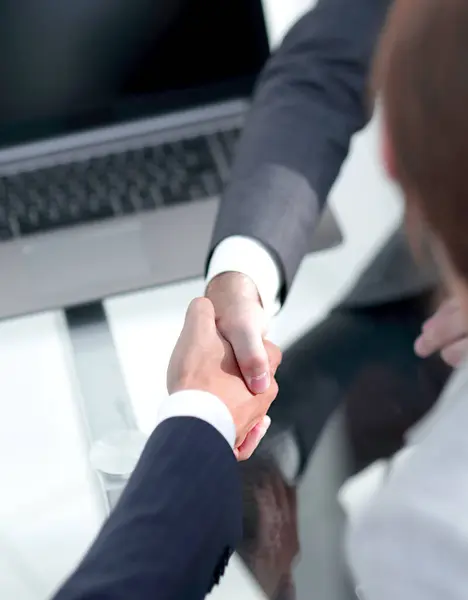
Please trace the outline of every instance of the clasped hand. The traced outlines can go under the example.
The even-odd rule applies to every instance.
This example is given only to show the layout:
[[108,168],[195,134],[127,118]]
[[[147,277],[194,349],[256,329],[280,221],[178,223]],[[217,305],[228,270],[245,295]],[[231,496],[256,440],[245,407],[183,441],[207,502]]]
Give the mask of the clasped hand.
[[[281,359],[281,351],[273,344],[264,340],[265,318],[256,288],[248,278],[238,273],[230,273],[216,277],[208,288],[207,297],[193,301],[187,313],[184,327],[171,359],[168,374],[168,388],[170,393],[186,389],[207,391],[217,396],[227,407],[233,419],[236,429],[235,454],[240,461],[249,458],[265,434],[270,422],[266,414],[278,391],[275,374]],[[456,367],[468,352],[468,334],[459,303],[453,298],[445,301],[431,318],[423,325],[421,334],[415,343],[415,352],[423,358],[438,352],[448,364]]]
[[167,386],[170,394],[185,390],[198,390],[208,392],[218,397],[227,407],[232,417],[236,431],[235,453],[238,460],[247,460],[254,451],[268,428],[270,421],[266,414],[278,391],[278,387],[274,377],[281,360],[281,353],[278,347],[267,341],[263,342],[269,363],[269,387],[262,393],[256,395],[249,390],[244,381],[231,344],[224,339],[218,330],[215,317],[215,312],[212,302],[206,298],[198,298],[192,302],[187,312],[183,329],[173,352],[168,369]]

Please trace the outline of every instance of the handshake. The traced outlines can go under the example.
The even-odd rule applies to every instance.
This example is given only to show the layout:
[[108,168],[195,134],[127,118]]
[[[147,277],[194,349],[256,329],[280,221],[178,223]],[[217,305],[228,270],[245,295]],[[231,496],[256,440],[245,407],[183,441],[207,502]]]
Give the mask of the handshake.
[[246,385],[231,344],[222,336],[218,329],[213,303],[207,298],[194,299],[188,309],[183,329],[171,357],[167,377],[167,386],[170,394],[187,390],[195,390],[209,392],[225,404],[234,422],[236,433],[234,452],[238,460],[246,460],[251,456],[268,429],[271,420],[265,415],[278,392],[278,387],[274,377],[277,368],[281,361],[281,353],[278,347],[268,341],[264,341],[264,347],[269,363],[269,386],[263,393],[255,394]]

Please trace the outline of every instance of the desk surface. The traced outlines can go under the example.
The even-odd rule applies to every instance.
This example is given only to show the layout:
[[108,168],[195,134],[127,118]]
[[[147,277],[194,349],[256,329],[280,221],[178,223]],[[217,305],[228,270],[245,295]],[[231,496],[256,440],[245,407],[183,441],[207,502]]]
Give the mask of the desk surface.
[[79,400],[77,396],[64,322],[60,314],[56,313],[18,319],[0,324],[0,379],[3,383],[0,398],[0,460],[2,468],[2,479],[0,499],[0,597],[18,600],[44,600],[84,552],[102,521],[105,511],[102,495],[87,460],[88,451]]
[[[390,306],[358,311],[335,310],[285,354],[279,381],[281,393],[272,410],[273,426],[255,457],[241,466],[247,501],[245,507],[246,531],[250,532],[213,597],[228,600],[240,597],[250,600],[289,598],[343,600],[354,598],[341,553],[344,518],[337,501],[337,491],[350,473],[398,449],[405,429],[428,409],[437,396],[442,378],[434,382],[434,365],[415,359],[411,344],[425,314],[422,302],[411,300]],[[0,434],[3,474],[0,508],[0,596],[17,600],[45,600],[86,549],[106,514],[105,496],[98,479],[90,467],[87,416],[83,414],[70,343],[61,314],[45,314],[0,325],[0,366],[4,388]],[[164,300],[168,309],[164,315],[158,311],[160,323],[143,329],[113,325],[112,332],[120,341],[120,354],[138,424],[148,431],[162,382],[154,367],[165,360],[168,339],[180,325],[177,303],[197,292],[198,281],[174,290],[164,289],[157,295],[136,297],[132,322],[145,321],[144,304]],[[134,362],[129,361],[127,353],[134,354]]]
[[[1,398],[0,445],[3,476],[0,504],[0,596],[17,600],[45,600],[83,553],[106,514],[105,494],[89,462],[89,425],[77,376],[70,339],[61,313],[51,313],[0,323],[0,369],[3,391]],[[270,338],[285,347],[324,317],[399,222],[401,209],[390,187],[382,181],[377,163],[375,122],[354,146],[353,155],[334,190],[331,201],[345,234],[345,243],[339,248],[309,257],[304,263],[285,308],[273,325]],[[193,297],[203,293],[202,281],[194,281],[105,301],[105,310],[125,389],[136,424],[141,431],[149,433],[154,425],[158,403],[165,393],[165,373],[171,350],[181,327],[186,306]],[[304,591],[305,582],[312,572],[318,589],[325,590],[327,600],[343,600],[338,589],[336,544],[339,519],[336,504],[336,492],[343,477],[341,455],[342,439],[332,421],[310,465],[316,465],[307,480],[302,478],[299,493],[299,529],[303,559],[295,569],[299,598],[310,598]],[[236,558],[215,598],[261,598],[260,590]],[[366,221],[356,217],[366,213]],[[361,173],[367,173],[364,185]]]
[[[89,462],[89,425],[73,358],[73,352],[62,313],[51,313],[0,323],[0,378],[4,387],[0,399],[0,459],[2,467],[2,492],[0,498],[0,597],[21,600],[45,600],[85,551],[106,514],[105,494]],[[295,587],[298,600],[314,598],[342,600],[348,589],[343,581],[339,555],[340,514],[336,504],[336,492],[345,474],[340,419],[337,415],[325,429],[320,442],[298,484],[289,484],[287,497],[298,497],[297,511],[286,502],[285,512],[298,527],[286,529],[290,552],[284,556],[267,552],[260,542],[255,545],[255,551],[244,556],[257,577],[252,576],[238,557],[234,558],[221,586],[213,593],[213,598],[255,600],[267,595],[278,599],[274,573],[288,574],[293,568],[294,587],[289,586],[288,577],[282,579],[284,599]],[[337,249],[307,258],[284,310],[274,325],[270,337],[285,347],[310,327],[322,319],[398,223],[402,212],[389,186],[383,183],[377,163],[376,123],[355,143],[352,155],[330,199],[345,236],[345,244]],[[201,280],[106,301],[105,309],[135,422],[143,432],[150,433],[155,421],[158,402],[165,394],[165,370],[189,300],[204,291]],[[265,3],[272,41],[277,42],[291,21],[312,4],[312,0],[269,0]],[[290,420],[278,414],[278,427],[289,431]],[[275,468],[270,472],[281,490],[285,487]],[[300,538],[302,560],[297,561],[296,537]],[[258,585],[258,564],[265,566]],[[366,214],[365,223],[356,215]],[[253,473],[258,464],[251,462]]]

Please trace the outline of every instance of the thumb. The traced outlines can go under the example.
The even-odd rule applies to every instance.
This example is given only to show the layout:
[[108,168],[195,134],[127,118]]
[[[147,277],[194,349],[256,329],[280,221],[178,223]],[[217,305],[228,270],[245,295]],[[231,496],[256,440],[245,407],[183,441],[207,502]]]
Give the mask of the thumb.
[[[217,334],[214,309],[211,301],[205,298],[197,298],[191,302],[187,310],[183,327],[174,348],[170,359],[166,377],[168,391],[171,393],[177,389],[181,375],[184,370],[184,366],[191,355],[199,350],[201,344],[208,346],[210,341],[216,338]],[[214,337],[207,337],[211,335]]]
[[190,335],[190,337],[194,337],[201,338],[205,337],[207,333],[215,333],[216,331],[215,312],[213,304],[208,298],[200,297],[191,301],[186,313],[183,329],[181,335]]
[[236,325],[230,328],[228,332],[223,333],[230,343],[232,347],[244,379],[251,392],[255,394],[259,394],[264,392],[270,387],[270,369],[268,356],[263,342],[261,329],[244,323]]

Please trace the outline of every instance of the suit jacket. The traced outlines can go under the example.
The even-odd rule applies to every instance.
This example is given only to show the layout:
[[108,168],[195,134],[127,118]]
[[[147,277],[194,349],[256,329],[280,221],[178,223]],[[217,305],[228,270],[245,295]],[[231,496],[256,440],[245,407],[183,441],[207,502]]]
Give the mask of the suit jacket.
[[387,468],[387,474],[382,485],[351,524],[348,539],[348,555],[360,592],[359,597],[365,600],[463,600],[467,597],[468,583],[468,488],[467,484],[468,460],[468,363],[464,363],[454,374],[446,390],[432,411],[410,432],[406,448]]
[[[212,250],[223,239],[232,235],[245,235],[259,240],[270,250],[280,266],[285,282],[284,295],[289,289],[302,259],[309,250],[319,216],[348,152],[351,136],[366,124],[371,114],[368,81],[368,76],[377,40],[393,0],[318,0],[317,4],[293,27],[276,53],[272,56],[259,80],[252,107],[236,155],[231,182],[223,197],[212,240]],[[418,271],[405,244],[404,235],[398,234],[374,270],[366,274],[352,302],[371,302],[426,287],[426,277],[418,283]]]
[[177,417],[162,422],[153,433],[135,470],[119,502],[79,567],[56,595],[54,600],[198,600],[203,598],[219,580],[241,535],[242,525],[241,489],[237,463],[230,447],[218,431],[204,421],[189,417]]

